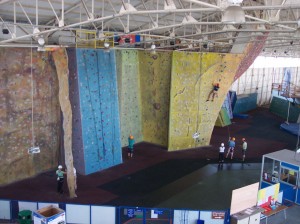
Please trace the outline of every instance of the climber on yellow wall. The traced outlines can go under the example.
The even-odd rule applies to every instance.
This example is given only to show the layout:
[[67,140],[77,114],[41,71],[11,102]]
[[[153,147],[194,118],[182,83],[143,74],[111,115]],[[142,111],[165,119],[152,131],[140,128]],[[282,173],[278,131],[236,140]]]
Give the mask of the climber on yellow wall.
[[209,101],[211,97],[212,96],[211,102],[212,101],[214,101],[214,98],[217,97],[218,97],[218,90],[220,87],[219,88],[219,83],[215,83],[214,85],[213,83],[213,88],[210,92],[206,101]]

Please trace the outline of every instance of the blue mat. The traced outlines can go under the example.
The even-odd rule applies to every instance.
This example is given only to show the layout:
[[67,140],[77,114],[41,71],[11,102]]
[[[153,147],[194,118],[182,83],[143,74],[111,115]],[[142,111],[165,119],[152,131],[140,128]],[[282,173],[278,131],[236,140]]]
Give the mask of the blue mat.
[[288,124],[284,123],[280,125],[280,128],[292,134],[297,136],[299,133],[299,124],[297,123],[292,123]]

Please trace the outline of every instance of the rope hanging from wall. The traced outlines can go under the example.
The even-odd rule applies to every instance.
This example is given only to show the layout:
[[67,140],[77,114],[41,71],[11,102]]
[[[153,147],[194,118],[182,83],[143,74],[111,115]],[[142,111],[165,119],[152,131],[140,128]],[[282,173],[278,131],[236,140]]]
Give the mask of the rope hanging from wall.
[[32,39],[31,42],[31,48],[30,57],[31,75],[31,146],[28,150],[28,154],[31,154],[40,153],[40,150],[39,146],[35,146],[35,141],[34,124],[34,93],[33,76],[33,54],[32,43]]

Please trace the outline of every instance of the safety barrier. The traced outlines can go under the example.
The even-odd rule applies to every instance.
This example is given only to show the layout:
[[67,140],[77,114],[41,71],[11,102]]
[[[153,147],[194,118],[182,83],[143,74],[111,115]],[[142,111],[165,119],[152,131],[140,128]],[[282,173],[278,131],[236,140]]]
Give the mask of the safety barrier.
[[219,210],[212,211],[202,210],[182,210],[180,209],[176,210],[164,208],[155,208],[133,207],[119,206],[119,207],[96,205],[73,204],[69,203],[36,202],[27,201],[7,200],[0,200],[0,221],[11,222],[17,222],[19,213],[26,210],[34,212],[44,207],[52,205],[65,211],[66,223],[73,224],[77,223],[86,224],[124,224],[137,223],[144,224],[152,223],[167,224],[174,223],[172,224],[181,223],[191,224],[198,223],[221,224],[229,224],[229,211]]

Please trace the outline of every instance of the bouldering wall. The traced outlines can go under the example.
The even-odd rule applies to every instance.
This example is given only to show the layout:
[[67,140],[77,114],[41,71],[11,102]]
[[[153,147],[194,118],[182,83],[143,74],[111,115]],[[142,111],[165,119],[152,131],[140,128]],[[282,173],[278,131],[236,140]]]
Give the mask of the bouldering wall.
[[142,119],[143,139],[144,141],[160,145],[167,147],[168,145],[169,112],[170,98],[170,88],[171,70],[171,66],[172,52],[158,52],[154,55],[149,52],[139,51],[140,75],[141,96],[142,108]]
[[[173,60],[171,81],[170,112],[169,144],[168,148],[170,151],[209,145],[210,140],[213,128],[224,100],[236,73],[239,64],[243,55],[207,53],[202,54],[198,53],[173,52]],[[213,101],[206,101],[214,83],[219,83],[220,87],[217,97]],[[199,134],[199,138],[192,138],[195,133]]]
[[[0,164],[1,168],[0,181],[0,185],[5,184],[30,177],[57,166],[57,160],[60,141],[60,108],[58,100],[58,83],[56,71],[52,58],[51,52],[37,52],[36,49],[32,49],[32,58],[30,48],[0,48],[0,147]],[[32,140],[34,136],[34,146],[40,146],[40,154],[28,154],[28,150],[32,145]],[[32,77],[33,89],[31,83],[31,74]],[[34,131],[32,137],[32,126]],[[32,89],[33,91],[33,102],[32,99]]]
[[168,143],[168,150],[170,151],[183,149],[197,147],[197,139],[192,138],[193,134],[198,131],[198,126],[201,121],[199,115],[199,110],[200,106],[199,102],[200,86],[200,54],[196,53],[178,52],[174,51],[172,57],[171,85],[170,96],[169,130]]
[[129,133],[133,135],[135,139],[135,143],[143,141],[142,129],[141,114],[140,84],[139,71],[139,59],[137,50],[117,50],[116,54],[118,82],[119,106],[120,113],[121,135],[121,142],[122,146],[128,146],[128,139]]
[[76,51],[78,78],[82,131],[82,138],[84,149],[83,148],[84,154],[85,174],[88,174],[108,168],[121,163],[122,161],[120,133],[120,125],[118,103],[117,81],[116,70],[115,51],[111,50],[107,52],[103,50],[81,49],[77,49]]

